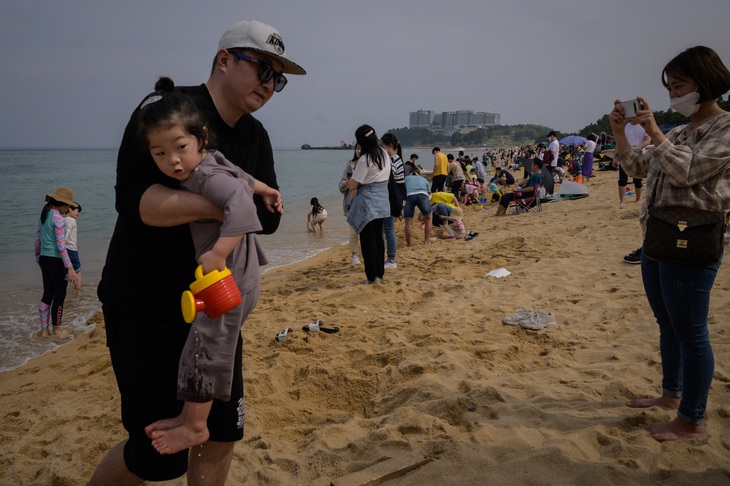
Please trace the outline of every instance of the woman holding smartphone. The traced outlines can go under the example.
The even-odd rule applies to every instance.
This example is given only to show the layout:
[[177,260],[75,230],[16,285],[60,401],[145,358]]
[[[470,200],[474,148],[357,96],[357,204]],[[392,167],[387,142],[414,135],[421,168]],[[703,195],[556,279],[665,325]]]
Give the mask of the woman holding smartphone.
[[[624,128],[629,121],[620,100],[616,101],[610,120],[616,143],[616,158],[629,176],[647,179],[646,197],[640,212],[640,221],[645,234],[649,207],[681,206],[698,209],[727,212],[730,208],[730,114],[721,109],[715,100],[730,89],[730,73],[715,51],[701,45],[681,52],[666,65],[662,73],[662,82],[668,91],[672,108],[690,118],[690,124],[677,127],[664,135],[657,125],[650,106],[645,98],[637,97],[641,105],[634,117],[650,137],[653,144],[642,150],[629,144]],[[666,410],[677,410],[677,417],[669,422],[648,424],[643,427],[659,442],[698,437],[704,433],[703,421],[714,370],[714,357],[707,324],[711,290],[722,259],[712,264],[674,263],[649,259],[642,250],[641,262],[643,282],[648,301],[659,326],[663,377],[661,397],[630,400],[626,405],[632,408],[657,407]]]

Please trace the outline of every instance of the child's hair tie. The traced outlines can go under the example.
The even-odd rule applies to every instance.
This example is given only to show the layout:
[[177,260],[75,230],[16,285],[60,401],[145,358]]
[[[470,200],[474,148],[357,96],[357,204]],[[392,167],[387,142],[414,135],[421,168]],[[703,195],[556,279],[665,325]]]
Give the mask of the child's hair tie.
[[153,95],[144,100],[140,107],[140,109],[142,109],[151,104],[159,101],[163,98],[162,97],[161,95]]

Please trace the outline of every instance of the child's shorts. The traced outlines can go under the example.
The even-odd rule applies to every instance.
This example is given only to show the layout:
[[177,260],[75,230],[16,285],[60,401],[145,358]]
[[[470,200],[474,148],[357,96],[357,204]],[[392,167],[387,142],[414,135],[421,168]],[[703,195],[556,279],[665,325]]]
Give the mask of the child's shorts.
[[68,250],[67,248],[67,252],[76,273],[81,272],[81,266],[78,251],[72,250]]
[[311,221],[312,224],[316,224],[323,223],[326,221],[327,217],[327,213],[325,209],[322,209],[322,211],[312,216]]

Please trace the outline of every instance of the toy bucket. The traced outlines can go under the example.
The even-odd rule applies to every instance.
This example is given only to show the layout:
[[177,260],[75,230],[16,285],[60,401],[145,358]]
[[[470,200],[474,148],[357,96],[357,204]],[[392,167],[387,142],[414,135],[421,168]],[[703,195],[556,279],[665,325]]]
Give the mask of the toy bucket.
[[242,303],[242,297],[230,271],[227,267],[222,271],[214,270],[203,276],[202,266],[197,266],[195,273],[196,279],[190,286],[190,290],[182,293],[181,304],[183,316],[187,323],[193,323],[197,312],[204,311],[209,318],[214,319],[234,308]]

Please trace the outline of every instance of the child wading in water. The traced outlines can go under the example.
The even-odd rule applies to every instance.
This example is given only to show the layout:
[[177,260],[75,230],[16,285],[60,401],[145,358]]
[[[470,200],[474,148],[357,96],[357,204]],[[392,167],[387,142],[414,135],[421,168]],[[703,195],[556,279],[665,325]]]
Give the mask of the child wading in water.
[[35,239],[35,258],[42,272],[43,290],[43,295],[39,304],[39,311],[41,327],[41,337],[49,336],[49,319],[53,327],[53,334],[57,336],[62,335],[62,322],[63,306],[66,295],[68,282],[75,282],[77,277],[66,249],[66,232],[64,215],[73,203],[74,193],[71,189],[61,186],[54,192],[45,196],[46,203],[41,212]]
[[316,233],[315,225],[319,225],[320,232],[324,231],[323,230],[323,224],[327,218],[327,211],[319,204],[318,200],[315,196],[310,202],[311,208],[307,216],[307,220],[309,224],[311,224],[312,231]]
[[180,182],[180,188],[202,195],[222,208],[224,212],[223,222],[203,221],[190,224],[197,260],[205,274],[228,267],[243,297],[243,303],[216,319],[211,319],[201,311],[197,313],[181,355],[178,374],[177,397],[185,402],[181,414],[177,417],[158,421],[144,428],[156,450],[162,454],[171,454],[206,442],[209,436],[207,422],[213,399],[230,400],[234,356],[241,326],[258,301],[260,289],[260,265],[268,263],[253,233],[262,230],[251,193],[261,196],[270,211],[282,213],[282,202],[280,193],[255,179],[230,162],[220,153],[212,149],[212,135],[204,124],[203,117],[192,100],[182,93],[172,92],[173,84],[169,78],[161,78],[156,85],[156,91],[143,101],[139,114],[139,139],[164,174]]
[[73,267],[76,273],[75,286],[76,289],[80,289],[82,284],[81,267],[77,244],[77,225],[76,220],[82,210],[81,205],[74,201],[74,205],[69,205],[69,208],[65,218],[66,232],[66,248]]

